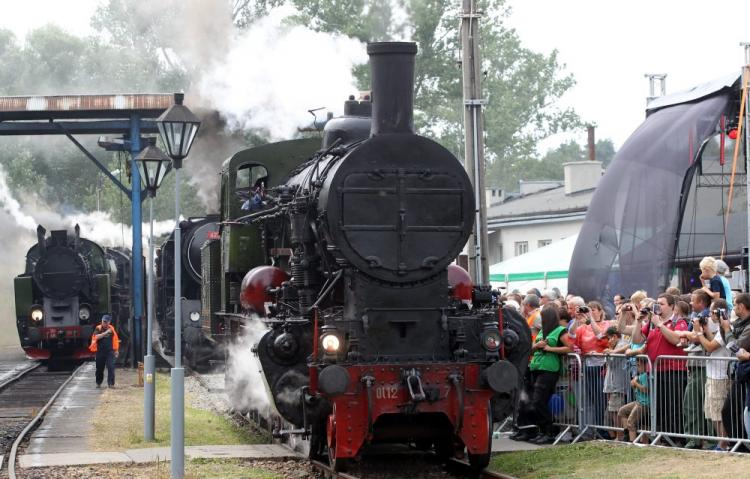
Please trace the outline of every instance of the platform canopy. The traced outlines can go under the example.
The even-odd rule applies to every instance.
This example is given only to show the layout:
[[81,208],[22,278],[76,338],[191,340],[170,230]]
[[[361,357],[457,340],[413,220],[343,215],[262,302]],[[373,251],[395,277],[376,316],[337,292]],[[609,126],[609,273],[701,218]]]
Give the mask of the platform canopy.
[[168,94],[118,94],[94,95],[19,96],[0,97],[0,135],[57,135],[64,131],[71,134],[129,134],[132,117],[140,118],[140,133],[158,133],[154,120],[173,104],[173,94]]
[[490,267],[490,282],[495,286],[505,286],[509,290],[518,289],[524,292],[530,288],[546,289],[556,286],[566,292],[569,265],[577,239],[577,235],[569,237],[555,242],[522,255],[511,258]]

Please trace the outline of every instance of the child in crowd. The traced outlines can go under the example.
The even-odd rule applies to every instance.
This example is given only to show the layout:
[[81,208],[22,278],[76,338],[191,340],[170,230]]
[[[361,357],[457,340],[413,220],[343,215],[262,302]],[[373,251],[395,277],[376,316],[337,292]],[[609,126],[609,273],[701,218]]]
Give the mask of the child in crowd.
[[[646,417],[650,405],[649,388],[649,378],[647,370],[647,363],[645,358],[638,358],[637,363],[637,373],[639,374],[631,379],[631,385],[633,388],[635,400],[621,407],[617,414],[619,420],[622,428],[628,431],[630,442],[635,442],[641,418]],[[624,432],[618,432],[616,440],[624,440]],[[641,442],[648,443],[648,438],[644,435]]]
[[[613,426],[618,426],[617,414],[621,408],[625,403],[624,399],[627,391],[627,383],[628,379],[627,374],[628,364],[625,358],[616,356],[614,357],[607,357],[607,367],[604,382],[603,391],[607,396],[607,411],[609,418],[609,423]],[[616,326],[611,326],[606,330],[606,334],[608,341],[608,347],[604,350],[604,354],[611,355],[609,354],[621,355],[628,349],[629,341],[625,340]],[[614,437],[613,433],[610,437]]]

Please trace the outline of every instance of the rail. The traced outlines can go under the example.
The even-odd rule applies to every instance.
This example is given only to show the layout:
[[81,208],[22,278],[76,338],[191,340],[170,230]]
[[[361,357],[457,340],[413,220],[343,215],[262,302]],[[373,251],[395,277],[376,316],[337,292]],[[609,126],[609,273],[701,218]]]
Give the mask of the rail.
[[76,375],[82,366],[78,366],[73,372],[54,393],[48,401],[35,416],[17,436],[12,445],[8,460],[8,473],[9,479],[17,479],[15,468],[16,464],[16,458],[19,446],[25,437],[36,425],[40,421],[57,398],[64,389]]

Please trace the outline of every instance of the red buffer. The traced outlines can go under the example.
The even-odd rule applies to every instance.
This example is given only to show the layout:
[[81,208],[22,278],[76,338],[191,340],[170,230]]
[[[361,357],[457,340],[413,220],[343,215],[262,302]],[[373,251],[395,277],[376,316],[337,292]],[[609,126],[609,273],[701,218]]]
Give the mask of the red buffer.
[[247,310],[251,310],[261,316],[266,316],[265,303],[274,301],[268,292],[270,288],[277,288],[285,281],[290,279],[289,275],[281,269],[273,266],[259,266],[250,270],[245,276],[241,284],[240,302],[243,308]]
[[451,264],[447,266],[448,278],[448,282],[451,289],[451,296],[457,300],[466,301],[472,301],[472,294],[474,285],[468,272],[460,266],[455,264]]

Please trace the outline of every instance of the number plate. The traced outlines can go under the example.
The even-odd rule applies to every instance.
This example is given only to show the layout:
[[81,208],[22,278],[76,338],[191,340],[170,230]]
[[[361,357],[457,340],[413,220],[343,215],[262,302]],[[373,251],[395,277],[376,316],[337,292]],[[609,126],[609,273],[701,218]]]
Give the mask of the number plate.
[[398,399],[399,385],[397,384],[384,384],[376,387],[375,390],[375,395],[376,399]]

